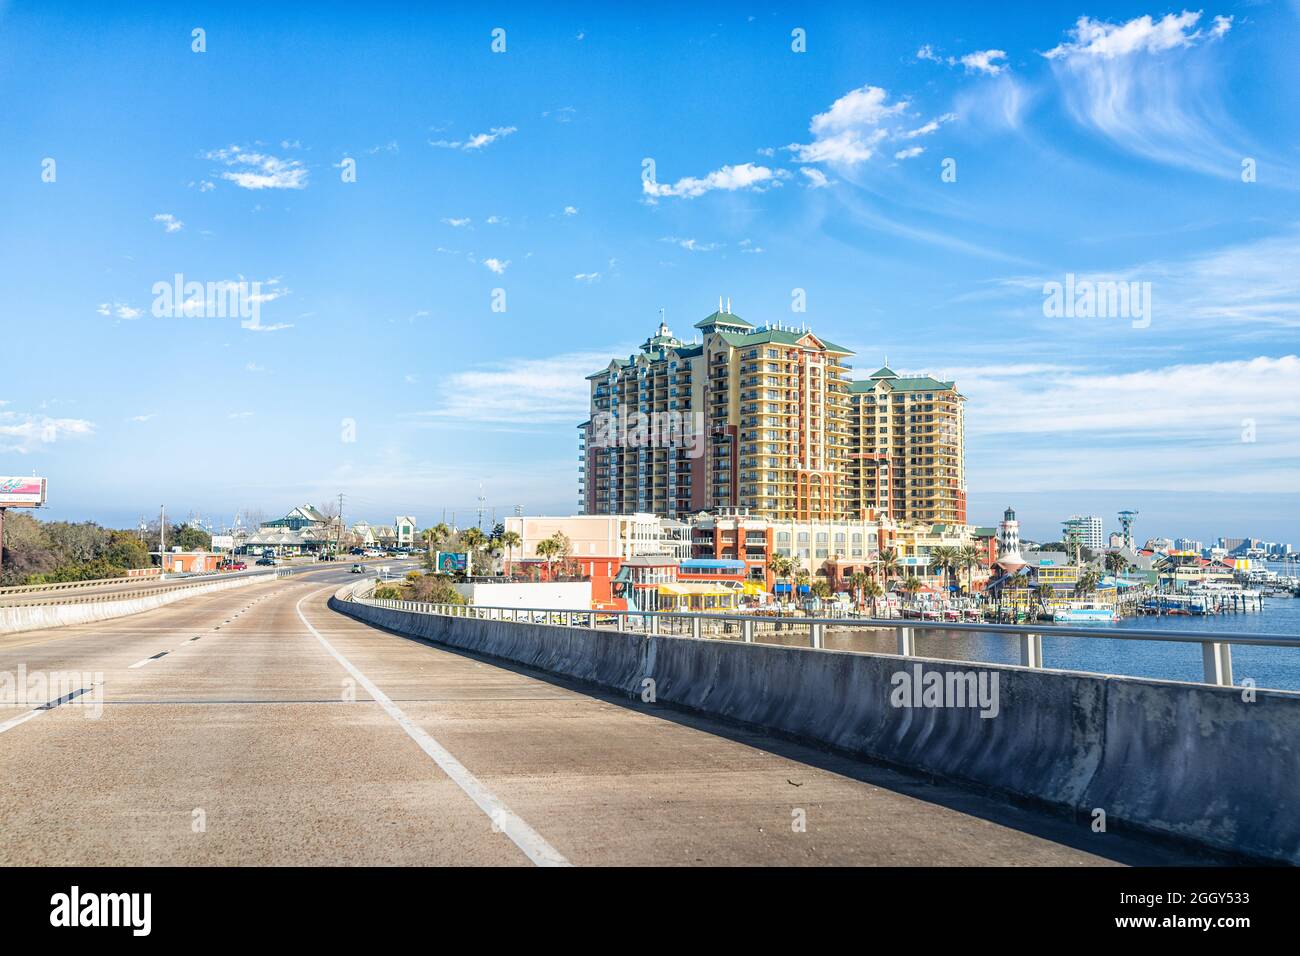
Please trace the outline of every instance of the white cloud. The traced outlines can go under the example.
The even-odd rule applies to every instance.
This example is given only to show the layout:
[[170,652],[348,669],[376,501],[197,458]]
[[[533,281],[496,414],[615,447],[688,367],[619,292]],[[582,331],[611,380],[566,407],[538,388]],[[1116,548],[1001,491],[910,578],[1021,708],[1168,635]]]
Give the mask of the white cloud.
[[248,362],[245,367],[246,371],[254,373],[259,373],[265,371],[264,367],[254,362]]
[[457,218],[447,218],[445,217],[440,220],[444,223],[454,227],[462,227],[470,224],[471,220],[469,217]]
[[950,122],[956,119],[956,114],[949,112],[933,119],[919,127],[899,134],[899,138],[904,139],[913,139],[918,137],[932,134],[937,131],[944,123]]
[[989,75],[998,75],[1007,69],[1006,63],[997,63],[996,60],[1007,60],[1005,51],[994,49],[975,51],[959,57],[959,62],[970,72],[979,72]]
[[799,171],[808,181],[805,185],[809,188],[813,189],[826,187],[831,185],[831,181],[821,170],[808,166],[802,166]]
[[132,307],[123,303],[115,302],[111,303],[100,303],[96,310],[99,315],[110,317],[115,317],[122,320],[132,320],[139,317],[142,313],[142,309]]
[[499,275],[504,273],[511,262],[508,260],[503,261],[495,258],[487,258],[482,263],[491,271]]
[[136,423],[141,423],[149,421],[157,417],[156,413],[149,413],[140,415],[132,416],[129,420]]
[[84,419],[62,418],[12,411],[0,411],[0,452],[28,454],[42,447],[67,438],[84,437],[93,433],[95,427],[93,423]]
[[397,140],[390,140],[388,143],[374,146],[367,149],[366,151],[370,156],[382,151],[395,154],[399,152],[399,146]]
[[693,238],[684,238],[670,236],[662,237],[660,241],[676,245],[685,250],[695,252],[708,252],[713,251],[719,248],[718,243],[702,243]]
[[816,163],[825,162],[852,166],[870,159],[888,132],[880,124],[904,111],[909,103],[904,99],[890,104],[887,91],[880,87],[867,85],[846,94],[835,101],[828,110],[813,117],[809,127],[814,139],[810,144],[791,144],[785,148],[793,153],[796,161],[802,163]]
[[575,207],[570,205],[564,207],[563,214],[566,216],[574,216],[578,214],[578,209]]
[[185,224],[170,213],[160,213],[153,216],[151,221],[162,223],[166,233],[171,233],[180,231]]
[[1079,125],[1106,138],[1118,148],[1158,162],[1225,178],[1238,177],[1244,140],[1221,101],[1224,81],[1208,50],[1194,49],[1227,34],[1232,18],[1219,17],[1208,31],[1198,28],[1202,13],[1186,11],[1156,20],[1146,15],[1118,25],[1081,17],[1070,32],[1071,39],[1042,54],[1050,61],[1068,112]]
[[[1059,487],[1060,474],[1068,473],[1077,487],[1174,488],[1181,490],[1214,490],[1290,492],[1300,491],[1300,418],[1283,403],[1261,400],[1262,395],[1295,394],[1300,387],[1300,356],[1283,355],[1108,373],[1091,372],[1011,377],[979,384],[958,384],[968,396],[967,429],[985,462],[977,466],[982,484],[1027,488]],[[1253,426],[1253,441],[1242,441],[1246,421]],[[1225,388],[1225,383],[1250,383],[1246,388]],[[1159,461],[1159,468],[1143,467],[1142,461]],[[1041,456],[1042,446],[1055,449],[1050,457]]]
[[918,156],[925,151],[923,146],[914,146],[908,148],[902,149],[895,152],[894,157],[897,160],[904,160]]
[[309,172],[306,166],[296,159],[281,159],[272,155],[247,151],[237,146],[230,147],[205,153],[205,158],[221,163],[230,168],[219,174],[221,178],[234,183],[241,188],[252,190],[271,189],[305,189],[308,183]]
[[480,150],[498,140],[517,132],[517,127],[512,126],[508,127],[492,127],[488,132],[475,134],[465,140],[447,141],[449,140],[430,141],[430,145],[441,148],[454,149],[464,151],[475,151]]
[[514,359],[450,375],[437,387],[438,405],[434,409],[419,413],[416,417],[430,424],[491,423],[527,428],[542,425],[571,425],[584,419],[588,411],[591,389],[585,377],[603,368],[618,350],[576,352],[538,359]]
[[731,191],[751,189],[758,191],[780,185],[779,180],[789,176],[788,172],[750,163],[726,165],[702,178],[685,177],[672,184],[661,184],[651,180],[642,180],[643,192],[650,197],[679,197],[694,198],[713,190]]
[[925,44],[919,48],[915,55],[916,59],[935,62],[943,62],[943,58],[937,55],[930,44]]
[[574,276],[574,279],[581,282],[590,283],[597,281],[601,278],[601,274],[598,272],[594,272],[590,273],[579,273]]
[[[1077,55],[1093,56],[1108,59],[1140,52],[1157,53],[1194,44],[1204,34],[1195,27],[1203,14],[1184,10],[1181,14],[1168,14],[1158,21],[1146,14],[1121,24],[1098,21],[1086,16],[1080,17],[1071,33],[1073,39],[1063,43],[1043,54],[1048,60]],[[1232,17],[1217,16],[1211,35],[1218,37],[1226,33],[1231,25]]]

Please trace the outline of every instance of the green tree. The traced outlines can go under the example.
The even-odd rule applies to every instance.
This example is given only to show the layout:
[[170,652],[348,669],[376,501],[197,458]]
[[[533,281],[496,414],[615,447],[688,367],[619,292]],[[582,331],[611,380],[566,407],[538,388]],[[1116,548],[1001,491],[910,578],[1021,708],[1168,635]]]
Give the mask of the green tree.
[[940,545],[931,549],[929,555],[929,565],[932,573],[944,575],[945,592],[950,591],[951,581],[951,573],[957,566],[957,550],[951,547]]
[[974,545],[968,544],[957,549],[956,560],[958,568],[966,572],[967,582],[966,590],[968,594],[973,592],[973,577],[974,569],[981,566],[984,561],[984,555],[979,548]]
[[901,575],[901,562],[895,548],[887,547],[878,553],[876,564],[887,588],[892,578]]
[[871,601],[872,611],[872,618],[876,617],[878,612],[878,599],[883,596],[884,590],[878,582],[869,578],[863,588],[863,594]]

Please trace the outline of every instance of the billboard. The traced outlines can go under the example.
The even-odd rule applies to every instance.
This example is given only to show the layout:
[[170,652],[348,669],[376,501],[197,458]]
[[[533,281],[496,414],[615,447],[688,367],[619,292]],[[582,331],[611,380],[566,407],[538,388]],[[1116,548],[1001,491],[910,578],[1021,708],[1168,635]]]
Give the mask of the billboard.
[[15,507],[40,507],[46,502],[46,479],[35,477],[22,477],[0,476],[0,508]]
[[443,573],[464,573],[468,568],[467,553],[437,552],[435,565],[438,572]]

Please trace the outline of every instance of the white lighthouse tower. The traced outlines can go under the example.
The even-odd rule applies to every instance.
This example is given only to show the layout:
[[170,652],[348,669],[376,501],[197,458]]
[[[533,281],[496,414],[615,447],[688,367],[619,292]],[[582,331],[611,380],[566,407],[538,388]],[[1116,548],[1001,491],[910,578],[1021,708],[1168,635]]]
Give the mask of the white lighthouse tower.
[[1027,563],[1020,554],[1020,545],[1019,526],[1014,510],[1009,506],[1004,513],[1004,517],[999,526],[999,548],[1000,554],[997,563],[1006,573],[1013,573],[1024,567]]

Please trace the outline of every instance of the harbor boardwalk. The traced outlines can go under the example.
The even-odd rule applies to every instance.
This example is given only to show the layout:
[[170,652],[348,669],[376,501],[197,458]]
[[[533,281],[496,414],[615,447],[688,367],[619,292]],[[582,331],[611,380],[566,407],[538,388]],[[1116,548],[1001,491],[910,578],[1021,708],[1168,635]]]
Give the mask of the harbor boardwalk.
[[0,781],[0,815],[6,822],[0,864],[427,864],[534,865],[535,860],[417,737],[425,736],[558,856],[575,865],[693,864],[1090,865],[1205,863],[1185,851],[1119,833],[1098,834],[1077,823],[660,706],[623,699],[522,669],[410,640],[333,612],[325,601],[350,575],[334,569],[305,572],[263,587],[208,595],[119,621],[14,635],[0,640],[0,673],[72,671],[102,675],[100,717],[66,703],[12,725],[33,710],[31,702],[0,704],[0,760],[9,771]]

